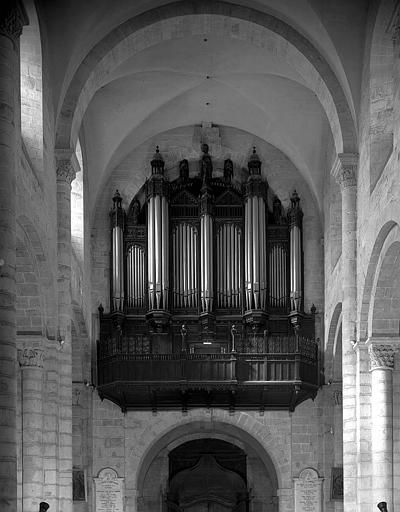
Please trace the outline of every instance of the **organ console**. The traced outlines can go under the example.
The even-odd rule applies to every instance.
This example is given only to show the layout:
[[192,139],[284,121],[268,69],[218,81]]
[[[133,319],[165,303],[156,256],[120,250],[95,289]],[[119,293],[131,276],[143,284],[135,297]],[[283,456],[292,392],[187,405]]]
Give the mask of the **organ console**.
[[247,171],[239,170],[235,176],[233,162],[227,158],[215,172],[207,144],[203,144],[199,163],[182,160],[179,164],[179,176],[171,181],[166,177],[164,161],[158,147],[151,162],[151,174],[137,194],[132,199],[126,213],[122,206],[122,198],[117,189],[110,214],[111,226],[110,313],[100,310],[100,333],[99,354],[110,355],[115,351],[140,357],[169,359],[175,354],[201,358],[205,355],[216,358],[218,354],[266,354],[271,347],[279,352],[290,346],[298,351],[302,340],[315,352],[314,331],[314,314],[304,313],[303,278],[303,214],[297,192],[293,191],[287,212],[277,196],[273,194],[261,172],[262,163],[254,147],[248,162]]

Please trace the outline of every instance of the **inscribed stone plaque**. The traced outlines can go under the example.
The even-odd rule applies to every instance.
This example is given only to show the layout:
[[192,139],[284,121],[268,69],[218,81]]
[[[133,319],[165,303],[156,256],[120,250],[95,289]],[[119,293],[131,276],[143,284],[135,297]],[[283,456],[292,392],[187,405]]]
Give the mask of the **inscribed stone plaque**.
[[295,512],[321,512],[322,508],[322,478],[319,478],[318,474],[313,468],[307,468],[301,472],[298,478],[295,478]]
[[96,512],[124,512],[124,491],[123,487],[124,479],[118,477],[117,472],[110,468],[105,468],[100,471],[97,478],[94,478],[95,486]]

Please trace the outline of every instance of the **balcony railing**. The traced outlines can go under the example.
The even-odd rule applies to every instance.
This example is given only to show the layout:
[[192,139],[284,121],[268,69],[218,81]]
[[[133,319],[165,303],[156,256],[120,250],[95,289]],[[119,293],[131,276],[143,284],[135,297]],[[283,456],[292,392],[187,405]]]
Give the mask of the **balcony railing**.
[[137,346],[147,346],[142,343],[130,343],[126,340],[110,340],[98,344],[98,359],[97,364],[98,378],[97,387],[102,398],[108,398],[117,403],[124,409],[147,408],[152,407],[171,408],[202,405],[204,392],[210,402],[206,405],[222,406],[227,405],[231,408],[233,399],[236,407],[247,408],[287,408],[292,409],[300,402],[316,394],[319,383],[318,344],[314,341],[300,336],[251,339],[250,342],[237,342],[238,349],[254,348],[252,352],[240,352],[204,354],[188,353],[184,351],[179,353],[159,354],[137,352]]

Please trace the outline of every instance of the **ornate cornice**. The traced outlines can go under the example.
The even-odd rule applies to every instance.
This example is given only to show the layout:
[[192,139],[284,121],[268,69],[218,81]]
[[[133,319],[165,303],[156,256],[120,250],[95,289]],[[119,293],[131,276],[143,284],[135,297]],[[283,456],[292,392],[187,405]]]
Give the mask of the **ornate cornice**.
[[56,165],[57,181],[64,181],[70,184],[75,179],[77,172],[80,172],[80,167],[76,157],[75,152],[71,149],[57,149],[55,152],[56,161]]
[[24,7],[20,1],[10,0],[2,0],[0,8],[0,34],[7,36],[15,43],[17,42],[22,33],[23,26],[27,25],[30,23]]
[[340,186],[342,191],[343,190],[351,187],[355,187],[357,184],[357,175],[359,154],[355,153],[339,153],[335,161],[334,165],[332,169],[332,174]]
[[21,367],[39,367],[39,368],[43,367],[44,356],[44,352],[42,349],[34,348],[25,348],[18,351],[18,361]]
[[370,359],[370,367],[371,371],[378,369],[385,369],[394,370],[394,356],[398,349],[396,346],[385,343],[381,344],[377,343],[370,343],[368,347],[368,351]]

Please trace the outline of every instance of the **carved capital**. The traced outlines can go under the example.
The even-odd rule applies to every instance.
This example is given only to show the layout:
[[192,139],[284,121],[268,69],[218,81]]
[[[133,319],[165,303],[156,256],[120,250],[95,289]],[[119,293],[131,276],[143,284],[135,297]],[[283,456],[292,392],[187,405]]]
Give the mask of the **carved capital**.
[[57,160],[57,180],[60,181],[64,181],[70,184],[72,183],[76,176],[76,173],[70,160]]
[[75,154],[74,150],[70,149],[56,149],[55,153],[56,159],[56,163],[57,181],[61,182],[63,181],[69,184],[75,179],[76,175],[80,170],[80,167]]
[[42,368],[44,359],[44,352],[42,349],[34,348],[25,348],[21,350],[18,350],[18,361],[21,367],[37,367]]
[[332,170],[332,174],[340,186],[341,190],[356,186],[357,182],[358,158],[358,154],[354,153],[339,153]]
[[4,35],[9,38],[15,43],[17,42],[22,33],[23,26],[27,25],[30,23],[24,7],[20,1],[6,0],[2,0],[0,8],[0,34]]
[[371,371],[378,369],[385,369],[394,370],[394,356],[398,349],[395,346],[388,344],[371,343],[368,347],[368,351],[370,359],[370,367]]

